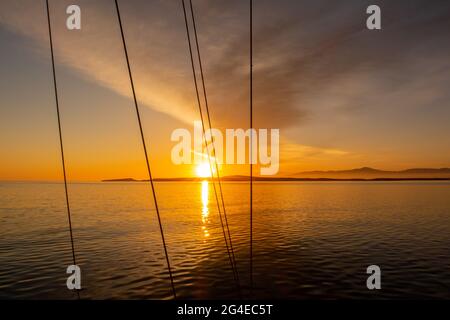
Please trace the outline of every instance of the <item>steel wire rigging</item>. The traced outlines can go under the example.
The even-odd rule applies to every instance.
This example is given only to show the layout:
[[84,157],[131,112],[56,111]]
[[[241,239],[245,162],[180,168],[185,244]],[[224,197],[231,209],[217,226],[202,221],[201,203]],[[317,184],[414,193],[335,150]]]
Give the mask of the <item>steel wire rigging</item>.
[[130,65],[127,47],[123,30],[119,6],[117,0],[115,0],[115,3],[118,20],[124,51],[125,56],[127,64],[128,73],[131,86],[134,103],[139,127],[146,163],[147,170],[156,212],[162,241],[163,246],[169,275],[173,294],[173,295],[176,300],[176,291],[175,289],[172,271],[170,264],[169,256],[160,215],[157,198],[155,190],[150,166],[146,144],[144,136],[143,128],[141,120],[140,112],[136,96],[134,84]]
[[[211,153],[209,150],[209,144],[206,138],[206,129],[198,85],[197,74],[195,66],[185,2],[186,1],[182,0],[183,11],[192,70],[197,102],[202,124],[203,138],[207,151],[208,159],[217,207],[226,247],[232,270],[234,279],[240,292],[240,288],[239,277],[233,245],[227,217],[225,204],[213,137],[211,135]],[[153,200],[155,207],[172,290],[174,298],[176,298],[176,293],[172,271],[166,242],[150,165],[141,118],[139,107],[137,99],[122,22],[118,0],[115,0],[115,5],[127,67],[140,133]],[[76,265],[76,257],[73,232],[69,197],[65,162],[63,141],[55,64],[49,4],[49,0],[46,0],[47,17],[54,89],[58,126],[61,158],[67,211],[72,253],[73,264]],[[192,0],[189,0],[196,49],[206,112],[206,116],[209,129],[212,129],[212,125],[200,49],[197,32],[194,10]],[[253,284],[253,234],[252,230],[253,216],[252,203],[253,185],[252,152],[250,152],[250,272],[250,290],[252,290]],[[252,98],[252,53],[252,0],[250,0],[250,129],[253,129],[252,108],[253,103]],[[253,135],[251,132],[250,137],[250,150],[252,150],[252,143]],[[79,299],[81,294],[76,290]],[[215,169],[217,178],[214,176],[214,167]],[[218,191],[216,187],[216,181],[218,186]],[[213,167],[212,159],[214,163]]]
[[250,76],[249,78],[250,88],[249,101],[249,111],[250,109],[249,117],[250,139],[250,150],[249,154],[250,162],[249,167],[250,183],[249,181],[250,189],[249,193],[250,197],[249,203],[250,219],[250,250],[249,254],[250,266],[250,292],[252,295],[253,287],[253,0],[249,0],[249,14],[250,12],[249,21],[250,38],[249,40],[250,44],[249,65],[250,69],[249,72]]
[[[220,221],[223,232],[227,252],[235,281],[240,293],[240,284],[236,261],[229,227],[221,184],[219,169],[215,149],[214,140],[211,135],[211,145],[212,149],[210,154],[209,148],[209,144],[206,138],[206,132],[204,116],[200,99],[197,77],[193,54],[185,1],[182,0],[183,11],[185,20],[186,33],[187,37],[194,84],[199,112],[202,124],[203,138],[207,152],[208,159],[218,211]],[[201,78],[202,89],[209,129],[212,129],[211,119],[210,115],[203,69],[197,33],[194,10],[192,3],[192,0],[190,0],[190,9],[193,27],[196,50]],[[217,183],[219,188],[219,192],[217,191],[215,177],[213,168],[215,168],[217,179]],[[214,167],[211,159],[212,158],[214,162]],[[224,216],[222,219],[222,210]],[[219,201],[219,196],[220,195],[221,201]]]
[[[57,117],[59,138],[61,160],[64,183],[65,196],[67,213],[71,245],[72,257],[73,265],[77,265],[76,261],[76,257],[73,232],[71,214],[69,196],[67,183],[67,179],[65,161],[63,141],[61,121],[59,103],[57,82],[54,55],[52,34],[50,13],[49,6],[49,2],[50,1],[46,0],[46,7],[50,48],[51,56],[52,71],[55,101]],[[77,294],[78,299],[80,299],[80,293],[78,289],[75,289]]]

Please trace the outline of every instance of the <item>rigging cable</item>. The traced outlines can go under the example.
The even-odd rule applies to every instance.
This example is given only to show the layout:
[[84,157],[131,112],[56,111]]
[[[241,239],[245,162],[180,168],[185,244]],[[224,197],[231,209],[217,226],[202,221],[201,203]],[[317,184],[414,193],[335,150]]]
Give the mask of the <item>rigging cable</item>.
[[250,164],[250,201],[249,205],[250,209],[250,291],[252,294],[253,286],[253,20],[253,13],[252,0],[250,0],[250,50],[249,60],[250,70],[250,95],[249,99],[250,109],[250,119],[249,123],[250,127],[250,152],[249,150]]
[[134,86],[128,54],[126,43],[123,30],[119,7],[117,0],[115,0],[115,4],[117,13],[118,21],[120,29],[123,45],[125,56],[127,63],[128,72],[134,101],[135,108],[140,131],[141,138],[144,151],[147,169],[155,207],[156,212],[158,220],[160,232],[164,249],[167,266],[174,298],[176,299],[176,293],[169,258],[167,247],[165,240],[159,209],[155,190],[151,171],[149,161],[144,135],[140,114]]
[[199,111],[202,123],[203,136],[205,145],[207,149],[209,163],[212,179],[213,177],[213,187],[218,209],[218,212],[223,232],[226,248],[233,274],[234,279],[239,287],[237,272],[230,249],[221,212],[220,205],[214,180],[213,169],[211,162],[211,158],[209,152],[208,144],[206,140],[206,132],[203,118],[203,114],[201,106],[200,98],[197,81],[191,43],[190,35],[187,16],[185,4],[184,0],[182,0],[182,4],[185,22],[188,44],[193,75],[193,77]]
[[[230,250],[231,252],[237,279],[239,284],[239,279],[237,267],[232,241],[231,235],[228,222],[222,189],[218,164],[216,156],[215,146],[213,137],[211,137],[212,151],[212,155],[214,160],[219,189],[225,222],[226,227],[228,235]],[[194,33],[197,53],[203,91],[206,111],[207,115],[208,123],[210,130],[213,128],[211,122],[209,107],[207,96],[207,92],[205,84],[203,68],[201,58],[200,50],[197,33],[194,11],[193,7],[192,0],[188,0],[190,1],[190,6]]]
[[[49,5],[49,0],[46,0],[46,6],[48,27],[49,37],[49,41],[51,53],[52,70],[56,108],[57,116],[60,147],[61,159],[64,182],[66,204],[68,220],[70,235],[72,255],[73,264],[76,265],[76,256],[75,252],[73,232],[72,228],[71,215],[66,174],[65,161],[63,143],[61,123],[60,114],[58,94],[56,75],[52,36]],[[78,289],[76,289],[78,299],[80,299],[80,294]]]

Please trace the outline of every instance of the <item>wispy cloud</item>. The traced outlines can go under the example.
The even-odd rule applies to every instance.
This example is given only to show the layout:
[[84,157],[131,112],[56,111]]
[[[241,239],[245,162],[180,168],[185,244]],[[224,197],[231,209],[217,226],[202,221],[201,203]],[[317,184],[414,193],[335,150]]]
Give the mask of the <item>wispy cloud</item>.
[[[448,88],[450,64],[449,55],[450,1],[432,2],[423,0],[399,1],[378,0],[382,13],[382,32],[372,32],[365,29],[365,9],[372,1],[349,0],[345,1],[278,1],[262,0],[254,3],[254,122],[257,127],[286,129],[295,144],[312,146],[302,151],[311,154],[318,151],[316,145],[329,146],[328,155],[338,155],[341,149],[352,150],[357,141],[363,137],[369,145],[375,131],[365,132],[377,119],[384,126],[390,123],[399,132],[409,132],[413,122],[420,121],[421,110],[432,109],[437,114],[449,105],[450,95]],[[181,6],[179,1],[136,1],[120,1],[127,40],[139,99],[148,107],[187,122],[198,118]],[[248,126],[249,52],[248,3],[244,1],[194,0],[197,16],[199,36],[214,127],[244,127]],[[129,96],[130,92],[113,0],[51,1],[57,59],[61,65],[96,83],[111,89],[122,95]],[[5,0],[0,3],[0,24],[31,39],[41,59],[48,59],[48,37],[46,27],[44,2],[31,0]],[[65,6],[77,2],[82,8],[82,31],[74,32],[65,30]],[[305,126],[315,131],[308,139],[301,132]],[[424,141],[436,140],[422,132]],[[311,136],[320,136],[322,140],[318,144]],[[388,135],[388,131],[376,135]],[[407,118],[409,123],[401,124]]]

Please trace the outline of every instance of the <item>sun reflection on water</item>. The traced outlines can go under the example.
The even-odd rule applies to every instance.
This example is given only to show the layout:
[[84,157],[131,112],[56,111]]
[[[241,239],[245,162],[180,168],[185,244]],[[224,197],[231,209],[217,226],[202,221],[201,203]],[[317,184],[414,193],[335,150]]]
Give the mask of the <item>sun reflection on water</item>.
[[209,197],[209,188],[208,181],[202,181],[201,189],[202,209],[202,223],[203,223],[202,227],[204,235],[204,237],[209,237],[209,232],[207,226],[210,223],[209,218],[209,211],[208,207]]

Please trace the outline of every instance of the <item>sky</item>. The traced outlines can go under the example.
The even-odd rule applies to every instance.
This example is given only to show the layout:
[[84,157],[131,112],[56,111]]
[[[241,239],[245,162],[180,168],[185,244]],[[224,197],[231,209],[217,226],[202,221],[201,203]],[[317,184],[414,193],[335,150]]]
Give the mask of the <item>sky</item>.
[[[450,58],[450,1],[389,1],[333,0],[295,1],[255,0],[253,17],[254,49],[254,124],[256,128],[280,129],[280,175],[287,176],[303,171],[348,169],[366,166],[389,170],[398,170],[416,167],[450,167]],[[114,4],[114,0],[52,0],[50,4],[64,143],[68,178],[75,181],[92,181],[123,177],[146,178],[145,164]],[[61,180],[61,173],[57,121],[54,100],[45,1],[29,0],[1,0],[0,6],[0,180]],[[190,165],[173,165],[170,156],[174,143],[169,139],[173,130],[179,128],[192,129],[194,120],[200,119],[197,108],[181,1],[154,0],[150,1],[120,0],[120,5],[125,34],[154,177],[174,177],[195,175],[195,168]],[[248,0],[193,0],[213,127],[221,128],[247,128],[249,121],[249,15]],[[81,7],[82,29],[69,31],[65,25],[66,7],[74,3]],[[366,9],[372,3],[381,7],[382,30],[367,30],[366,25]],[[241,165],[225,165],[222,174],[246,174],[249,167]]]

